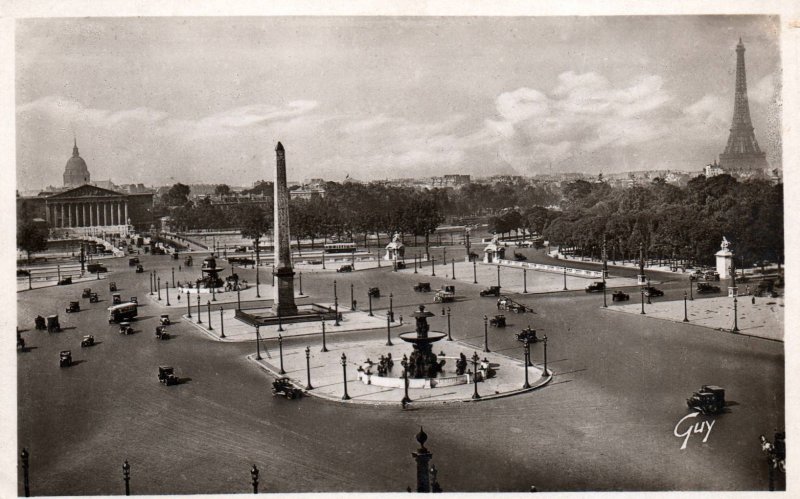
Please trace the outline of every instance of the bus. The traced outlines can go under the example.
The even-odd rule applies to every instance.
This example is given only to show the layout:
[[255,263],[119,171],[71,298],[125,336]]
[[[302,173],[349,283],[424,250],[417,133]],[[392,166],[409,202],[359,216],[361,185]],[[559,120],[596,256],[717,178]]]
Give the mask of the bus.
[[126,321],[137,316],[138,312],[138,304],[133,302],[128,302],[112,306],[108,308],[109,314],[108,320],[109,324],[116,322],[118,323]]
[[354,253],[356,250],[356,244],[353,242],[339,242],[337,243],[329,243],[324,245],[324,253]]

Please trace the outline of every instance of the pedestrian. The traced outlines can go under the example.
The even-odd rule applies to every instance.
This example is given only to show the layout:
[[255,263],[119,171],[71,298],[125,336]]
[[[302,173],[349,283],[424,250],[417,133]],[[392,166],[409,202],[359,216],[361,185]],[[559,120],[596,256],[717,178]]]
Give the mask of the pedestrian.
[[497,302],[497,310],[500,310],[501,308],[501,299],[498,299]]
[[399,315],[399,323],[401,327],[403,324],[403,316],[401,315]]
[[179,271],[183,270],[182,269],[181,265],[179,263]]
[[755,296],[754,294],[751,298],[751,302],[754,306],[755,304]]

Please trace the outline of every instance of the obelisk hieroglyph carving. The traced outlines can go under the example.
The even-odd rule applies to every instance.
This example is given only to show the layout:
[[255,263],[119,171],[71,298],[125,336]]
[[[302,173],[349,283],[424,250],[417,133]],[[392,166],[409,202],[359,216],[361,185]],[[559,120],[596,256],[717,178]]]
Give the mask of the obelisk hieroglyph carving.
[[273,313],[280,316],[293,315],[297,313],[297,307],[294,300],[293,279],[294,274],[291,262],[289,240],[289,193],[287,185],[286,174],[285,152],[282,145],[279,141],[276,147],[276,163],[274,189],[274,245],[275,265],[273,274],[275,279]]

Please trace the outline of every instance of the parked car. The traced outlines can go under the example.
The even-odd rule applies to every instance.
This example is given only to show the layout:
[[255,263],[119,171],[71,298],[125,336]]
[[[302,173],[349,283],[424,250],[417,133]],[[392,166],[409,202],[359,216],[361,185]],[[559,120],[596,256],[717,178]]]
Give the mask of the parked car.
[[419,282],[412,288],[417,292],[429,292],[431,291],[431,287],[429,282]]
[[35,319],[35,329],[40,330],[46,330],[47,328],[46,322],[44,317],[38,315]]
[[517,261],[523,261],[527,260],[527,257],[524,255],[520,253],[516,252],[514,252],[514,259]]
[[396,262],[396,269],[399,270],[403,270],[407,268],[407,267],[405,262]]
[[112,294],[112,304],[116,305],[122,303],[121,299],[121,295],[119,293],[116,293]]
[[132,303],[138,304],[138,298],[135,296],[131,296],[129,302]]
[[337,273],[345,273],[354,271],[352,265],[348,264],[347,265],[343,265],[338,268],[340,269],[337,269]]
[[535,343],[540,340],[537,336],[536,331],[529,327],[516,334],[516,338],[518,341],[523,342],[527,339],[528,343]]
[[490,286],[488,287],[483,289],[479,293],[481,297],[491,296],[495,296],[496,297],[500,296],[501,291],[501,287],[499,286]]
[[505,315],[496,315],[490,319],[489,322],[490,325],[495,327],[502,328],[506,327],[506,319]]
[[94,263],[92,263],[87,265],[87,271],[90,273],[104,273],[108,272],[107,268],[104,266],[100,264]]
[[47,317],[47,330],[49,333],[54,332],[58,332],[62,331],[59,321],[58,315],[52,315]]
[[95,341],[93,336],[91,335],[84,335],[81,341],[81,347],[87,347],[95,345]]
[[72,360],[71,351],[67,350],[65,351],[61,351],[60,354],[59,363],[60,367],[68,367],[72,365]]
[[159,339],[164,340],[169,339],[170,336],[166,329],[166,326],[160,325],[155,328],[155,336]]
[[17,277],[28,277],[30,276],[30,272],[28,270],[22,269],[17,269]]
[[630,295],[621,291],[614,291],[612,295],[612,301],[626,301],[630,299]]
[[703,385],[699,391],[695,392],[687,401],[687,405],[690,409],[694,409],[706,414],[715,414],[721,412],[725,406],[725,390],[719,386],[711,385]]
[[650,297],[660,297],[664,295],[663,291],[660,290],[652,286],[648,286],[643,288],[645,292],[644,293],[645,296]]
[[141,262],[140,261],[138,257],[132,257],[134,258],[129,258],[129,266],[133,266],[132,267],[137,265]]
[[69,277],[65,277],[58,281],[57,285],[68,285],[72,284],[72,280],[71,277],[67,276]]
[[170,319],[168,315],[169,314],[161,314],[159,320],[160,324],[163,325],[170,325],[171,323]]
[[138,273],[144,273],[144,269],[142,265],[137,263],[135,272]]
[[128,335],[133,334],[134,331],[129,322],[122,322],[120,323],[119,332],[121,334]]
[[437,303],[453,302],[455,298],[455,286],[446,285],[441,289],[437,291],[434,297],[434,302]]
[[82,293],[82,298],[90,298],[90,297],[92,293],[91,288],[84,288],[83,292]]
[[700,282],[702,283],[697,283],[696,292],[701,294],[710,293],[720,293],[720,287],[711,284],[706,282]]
[[368,295],[375,298],[379,298],[380,296],[380,291],[378,287],[370,287],[368,291]]
[[282,377],[275,380],[272,384],[272,390],[273,396],[283,396],[288,399],[296,399],[302,395],[302,391],[291,384],[290,379],[286,377]]
[[117,287],[116,282],[113,281],[109,283],[109,290],[110,292],[114,292],[117,291]]
[[97,293],[94,292],[90,294],[89,301],[91,303],[95,303],[99,302],[99,297]]
[[606,286],[604,282],[602,281],[596,281],[598,282],[594,282],[584,288],[587,293],[595,292],[599,292],[604,290]]
[[158,371],[158,378],[161,383],[169,386],[178,384],[179,379],[174,373],[174,368],[170,366],[159,366]]
[[80,310],[80,305],[78,301],[70,301],[69,305],[66,309],[66,313],[79,312]]
[[716,271],[708,271],[704,272],[703,277],[706,280],[720,281],[720,276],[718,272]]

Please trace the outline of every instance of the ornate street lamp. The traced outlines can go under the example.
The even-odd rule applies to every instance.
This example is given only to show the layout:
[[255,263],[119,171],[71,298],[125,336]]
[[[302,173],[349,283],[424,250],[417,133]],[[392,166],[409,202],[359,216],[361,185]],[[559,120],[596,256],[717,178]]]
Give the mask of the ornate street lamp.
[[130,495],[130,484],[129,486],[130,478],[130,466],[127,460],[125,460],[122,466],[124,482],[125,484],[125,495],[128,496]]
[[254,463],[250,471],[251,472],[253,491],[254,494],[258,494],[259,475],[259,471],[255,464]]
[[431,257],[431,264],[432,272],[431,276],[435,276],[435,258],[433,257]]
[[347,374],[346,370],[347,360],[346,355],[342,352],[341,360],[341,364],[343,368],[343,379],[344,393],[341,400],[350,400],[351,397],[348,395],[347,386]]
[[166,306],[171,306],[169,298],[169,282],[165,283],[166,302]]
[[497,286],[499,287],[501,286],[500,279],[500,266],[498,263],[497,268]]
[[282,345],[283,339],[281,334],[279,334],[278,337],[279,351],[279,355],[280,367],[279,374],[286,374],[283,364],[283,352]]
[[310,390],[314,388],[313,387],[311,383],[310,372],[310,348],[308,345],[305,349],[306,360],[307,368],[307,384],[305,388],[306,390]]
[[644,301],[644,293],[645,295],[644,288],[643,288],[640,289],[641,297],[641,313],[642,315],[645,314]]
[[22,461],[23,477],[24,493],[25,497],[30,497],[29,476],[29,454],[27,449],[23,448],[20,454],[21,460]]
[[302,284],[302,272],[299,272],[298,279],[299,277],[299,291],[300,295],[303,295]]
[[372,294],[368,292],[369,310],[369,314],[367,314],[371,317],[375,315],[373,315],[372,306]]
[[208,327],[209,331],[213,330],[213,327],[211,321],[211,305],[210,301],[207,300],[207,304],[208,322]]
[[732,331],[733,333],[739,332],[738,324],[737,303],[738,301],[736,295],[734,295],[734,301],[733,299],[734,307],[734,325]]
[[529,347],[529,340],[526,336],[523,341],[524,353],[524,361],[525,381],[522,389],[527,389],[531,387],[529,382],[528,371],[528,365],[530,352]]
[[260,299],[260,266],[258,260],[258,253],[256,253],[256,297]]
[[451,259],[452,273],[452,280],[456,280],[455,273],[455,263],[454,259]]
[[171,268],[172,278],[172,284],[173,290],[176,287],[175,284],[174,267]]
[[451,332],[451,311],[449,307],[445,310],[447,310],[447,323],[448,337],[448,341],[452,341]]
[[476,267],[476,260],[474,260],[472,261],[473,267],[473,284],[477,284]]
[[411,402],[408,391],[409,387],[408,378],[408,369],[409,361],[405,353],[401,362],[401,366],[403,367],[404,387],[404,396],[401,402],[402,406],[405,408],[407,404]]
[[546,335],[543,338],[543,345],[544,365],[544,369],[542,375],[545,376],[548,374],[547,365],[547,341],[548,339]]
[[324,318],[321,322],[322,330],[322,352],[328,352],[328,350],[326,346],[326,332]]
[[689,277],[689,290],[690,300],[693,301],[693,287],[691,278],[691,274]]
[[240,290],[238,283],[237,284],[237,310],[241,310]]
[[473,378],[474,392],[471,399],[479,399],[482,397],[478,394],[477,383],[477,366],[479,359],[479,357],[475,351],[471,358],[473,366]]
[[219,308],[220,318],[221,338],[225,338],[224,328],[223,309],[221,305]]
[[191,319],[192,318],[191,311],[191,304],[190,295],[187,293],[186,301],[187,305],[187,318]]
[[199,287],[197,290],[197,322],[198,324],[202,324],[201,311],[201,300],[199,291]]
[[387,341],[386,346],[393,346],[393,344],[391,340],[391,312],[387,312],[386,318],[387,336]]
[[258,360],[262,360],[262,358],[260,352],[260,327],[257,323],[255,326],[256,330],[256,337],[257,351],[257,355],[256,359]]
[[523,282],[524,286],[523,293],[527,293],[527,269],[525,268],[523,268]]
[[567,269],[565,264],[563,264],[563,291],[567,291],[568,290],[567,285]]
[[487,315],[483,315],[484,325],[484,347],[483,351],[486,352],[490,352],[488,345],[488,319]]
[[354,287],[353,283],[350,284],[351,304],[351,311],[354,311],[355,309],[354,291]]
[[157,300],[160,301],[161,301],[160,287],[160,277],[158,277],[157,280]]
[[416,253],[414,256],[414,273],[417,274],[417,264],[418,256]]
[[688,316],[687,299],[687,294],[684,290],[684,317],[683,322],[689,322]]
[[389,303],[390,307],[389,308],[389,312],[388,312],[391,322],[394,322],[393,302],[393,295],[390,291],[389,299]]

